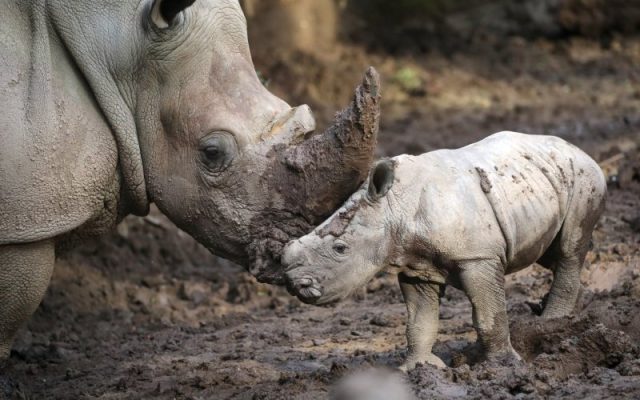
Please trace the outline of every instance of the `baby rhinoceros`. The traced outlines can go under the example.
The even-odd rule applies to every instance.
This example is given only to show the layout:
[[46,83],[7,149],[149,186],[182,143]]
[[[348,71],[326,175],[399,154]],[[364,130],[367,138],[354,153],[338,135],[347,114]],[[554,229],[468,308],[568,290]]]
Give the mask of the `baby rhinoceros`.
[[411,369],[418,363],[445,364],[431,352],[438,330],[440,292],[448,284],[465,291],[472,305],[474,326],[478,335],[478,343],[488,359],[498,356],[518,356],[511,346],[505,296],[504,275],[520,270],[536,262],[554,272],[554,277],[542,316],[547,318],[565,316],[574,309],[580,290],[580,271],[590,244],[593,229],[603,210],[607,190],[604,176],[597,163],[578,148],[557,137],[500,132],[474,144],[455,150],[439,150],[416,156],[403,155],[380,161],[372,168],[367,182],[335,214],[309,234],[287,245],[283,258],[290,290],[304,302],[320,305],[340,299],[369,280],[384,267],[400,268],[399,281],[408,312],[407,336],[408,354],[402,369]]

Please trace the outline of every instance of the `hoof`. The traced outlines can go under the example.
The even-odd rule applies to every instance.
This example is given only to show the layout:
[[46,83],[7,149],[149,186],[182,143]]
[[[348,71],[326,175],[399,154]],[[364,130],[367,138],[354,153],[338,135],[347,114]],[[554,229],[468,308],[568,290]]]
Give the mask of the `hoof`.
[[422,358],[411,358],[404,362],[399,368],[403,372],[407,373],[415,368],[417,364],[429,364],[434,366],[440,369],[444,369],[448,367],[440,358],[432,354],[430,356]]
[[462,353],[455,355],[451,366],[455,368],[466,364],[471,366],[477,364],[485,362],[496,363],[498,364],[503,363],[508,364],[516,362],[516,363],[523,362],[522,357],[511,347],[503,351],[487,354],[482,347],[482,345],[476,342],[464,349]]
[[487,357],[487,359],[491,361],[506,362],[523,362],[523,358],[512,348],[504,352],[498,353]]

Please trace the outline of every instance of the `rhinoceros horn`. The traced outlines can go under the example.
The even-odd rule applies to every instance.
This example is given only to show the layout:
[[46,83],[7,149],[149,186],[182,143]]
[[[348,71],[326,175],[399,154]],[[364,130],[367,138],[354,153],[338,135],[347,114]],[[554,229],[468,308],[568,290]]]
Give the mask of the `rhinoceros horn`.
[[270,208],[252,222],[252,241],[248,248],[250,266],[249,270],[259,281],[277,284],[283,283],[283,273],[280,263],[281,252],[287,242],[307,233],[333,213],[365,180],[373,159],[376,146],[380,111],[380,83],[378,73],[371,66],[365,73],[362,84],[357,88],[351,104],[336,116],[333,124],[322,133],[307,138],[296,144],[284,143],[274,146],[269,157],[271,164],[265,177],[272,186],[275,181],[277,193]]

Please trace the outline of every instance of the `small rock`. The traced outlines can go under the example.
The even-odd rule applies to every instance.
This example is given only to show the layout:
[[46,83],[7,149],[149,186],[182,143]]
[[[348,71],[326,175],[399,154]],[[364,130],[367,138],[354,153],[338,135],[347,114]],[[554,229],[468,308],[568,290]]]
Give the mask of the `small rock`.
[[334,361],[331,366],[330,370],[330,374],[334,375],[335,376],[340,376],[346,372],[347,370],[348,372],[348,366],[343,363],[338,362]]
[[[146,287],[149,288],[157,287],[165,283],[166,283],[166,281],[163,275],[159,274],[157,275],[150,276],[146,276],[141,280],[141,284]],[[182,286],[180,289],[184,289]]]
[[623,256],[628,254],[630,253],[630,249],[628,245],[624,243],[618,243],[614,245],[612,250],[615,254]]
[[640,376],[640,359],[637,359],[626,361],[618,365],[616,369],[619,374],[623,376]]
[[288,339],[292,340],[296,340],[301,339],[303,335],[300,332],[294,331],[283,330],[281,333],[282,336]]
[[392,325],[391,321],[384,316],[382,315],[377,315],[370,320],[370,324],[375,326],[384,327],[389,327]]
[[327,343],[329,341],[326,339],[313,339],[312,341],[314,346],[321,346]]

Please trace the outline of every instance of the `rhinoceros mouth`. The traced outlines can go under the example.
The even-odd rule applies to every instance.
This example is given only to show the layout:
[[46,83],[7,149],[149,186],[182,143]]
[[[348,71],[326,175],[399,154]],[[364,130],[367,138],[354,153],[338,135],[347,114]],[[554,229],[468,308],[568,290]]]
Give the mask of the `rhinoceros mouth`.
[[309,304],[314,304],[318,303],[323,294],[323,290],[321,286],[315,278],[308,276],[302,276],[304,277],[292,278],[287,279],[287,289],[289,293],[297,297],[303,302]]

